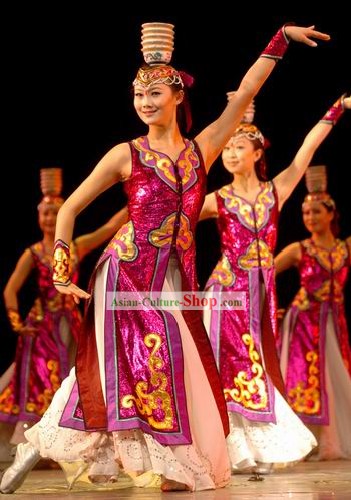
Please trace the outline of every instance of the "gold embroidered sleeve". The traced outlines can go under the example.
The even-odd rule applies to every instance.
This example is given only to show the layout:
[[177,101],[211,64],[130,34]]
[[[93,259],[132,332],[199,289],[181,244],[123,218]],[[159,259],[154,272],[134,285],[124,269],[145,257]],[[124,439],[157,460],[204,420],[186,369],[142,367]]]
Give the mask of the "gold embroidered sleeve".
[[53,281],[54,285],[60,285],[67,286],[71,283],[70,276],[70,250],[69,246],[65,242],[61,240],[57,240],[54,245],[53,268]]

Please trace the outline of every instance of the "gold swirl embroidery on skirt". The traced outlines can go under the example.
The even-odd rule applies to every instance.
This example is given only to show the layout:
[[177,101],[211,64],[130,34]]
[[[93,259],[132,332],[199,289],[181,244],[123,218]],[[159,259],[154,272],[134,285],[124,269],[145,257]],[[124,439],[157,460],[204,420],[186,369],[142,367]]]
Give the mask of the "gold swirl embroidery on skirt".
[[[227,401],[231,399],[236,402],[241,404],[246,408],[257,410],[266,408],[268,398],[265,381],[262,379],[263,371],[262,364],[261,366],[259,353],[255,350],[252,336],[248,332],[242,336],[243,343],[249,347],[249,357],[252,363],[251,367],[251,371],[254,376],[248,380],[248,374],[244,371],[240,371],[236,377],[234,377],[234,383],[235,387],[231,389],[224,389],[225,397]],[[257,401],[252,400],[255,395],[257,397]]]
[[309,351],[306,355],[306,359],[309,363],[308,372],[309,375],[306,383],[303,381],[298,382],[297,386],[289,390],[288,395],[288,400],[290,405],[295,412],[311,415],[319,414],[320,408],[320,400],[319,379],[318,375],[319,371],[317,364],[319,357],[317,353],[313,351]]
[[[173,411],[171,405],[171,398],[169,394],[166,390],[167,384],[167,378],[165,374],[160,371],[155,371],[161,369],[164,364],[161,358],[156,355],[161,346],[161,337],[155,333],[150,333],[144,337],[144,343],[147,347],[152,349],[148,362],[148,366],[151,374],[150,381],[152,388],[151,392],[148,382],[144,381],[139,381],[136,385],[135,390],[136,396],[130,394],[123,397],[121,403],[123,408],[131,408],[134,404],[141,415],[145,415],[151,427],[158,429],[173,429]],[[157,410],[162,410],[164,416],[163,420],[155,420],[153,413]]]

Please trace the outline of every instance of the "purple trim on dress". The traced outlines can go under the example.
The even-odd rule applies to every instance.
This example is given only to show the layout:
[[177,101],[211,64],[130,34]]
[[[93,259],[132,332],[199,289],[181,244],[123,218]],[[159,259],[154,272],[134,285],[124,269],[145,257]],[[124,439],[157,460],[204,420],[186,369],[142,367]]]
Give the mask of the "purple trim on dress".
[[[109,352],[109,356],[105,356],[105,372],[111,374],[106,379],[106,395],[108,423],[108,431],[139,429],[154,436],[159,443],[166,445],[191,444],[192,440],[189,423],[183,373],[183,356],[181,339],[177,323],[171,314],[160,312],[164,320],[166,336],[173,370],[171,384],[174,389],[174,403],[176,414],[175,418],[180,430],[167,433],[165,431],[159,432],[151,427],[148,423],[137,416],[129,418],[121,418],[120,414],[118,378],[117,348],[114,310],[105,308],[105,352]],[[59,426],[82,430],[86,429],[79,408],[79,398],[77,382],[75,383],[61,418]],[[116,290],[116,282],[118,278],[119,260],[111,258],[108,264],[109,268],[107,274],[106,293]],[[105,261],[101,260],[100,265]],[[112,376],[113,372],[116,376]]]
[[60,427],[65,427],[77,430],[85,431],[85,427],[84,422],[82,418],[82,414],[79,413],[79,409],[78,404],[79,400],[78,385],[76,381],[74,384],[67,402],[62,414],[59,424]]
[[[200,168],[200,161],[193,142],[186,139],[184,139],[184,148],[180,153],[178,158],[175,162],[166,154],[152,149],[149,144],[147,136],[145,136],[133,141],[133,143],[139,153],[140,162],[147,167],[153,168],[158,177],[170,187],[173,191],[177,192],[178,190],[176,180],[174,173],[174,165],[178,165],[183,182],[183,192],[187,191],[199,180],[195,169]],[[173,175],[167,176],[163,170],[167,170]],[[190,174],[188,180],[184,182],[185,176]],[[158,164],[158,162],[162,163],[162,169]],[[174,181],[169,177],[173,176]]]
[[[263,272],[264,279],[266,279],[265,269],[253,268],[248,272],[249,278],[250,315],[250,331],[256,346],[261,346],[261,340],[260,335],[261,329],[260,306],[260,288],[258,284],[259,282],[260,271]],[[243,406],[231,401],[227,403],[228,410],[239,413],[251,421],[268,422],[276,423],[276,417],[274,409],[274,387],[265,369],[264,374],[266,378],[266,386],[268,394],[268,408],[265,410],[246,410]],[[261,364],[263,361],[262,351],[260,352]]]
[[[169,246],[161,248],[158,249],[153,276],[151,284],[151,291],[161,291],[165,278],[168,262],[170,257]],[[164,270],[161,274],[160,270]]]
[[[219,369],[220,353],[220,325],[221,311],[216,309],[211,311],[210,322],[210,330],[209,335],[217,366]],[[214,284],[207,290],[210,292],[218,293],[222,290],[222,286],[218,284]]]
[[[172,381],[171,385],[175,388],[174,393],[174,404],[177,414],[176,419],[179,425],[179,431],[161,432],[151,428],[149,424],[137,416],[122,419],[118,413],[120,406],[115,404],[109,405],[108,423],[108,430],[112,431],[136,429],[140,429],[145,432],[154,436],[159,443],[166,445],[191,444],[192,440],[189,423],[183,373],[183,358],[182,345],[178,326],[172,315],[168,313],[161,313],[164,318],[166,334],[170,348],[170,356],[173,368]],[[117,378],[108,398],[109,403],[115,397],[118,402],[118,396],[113,396],[119,394]]]
[[[326,345],[326,333],[329,309],[329,303],[324,301],[321,305],[320,314],[320,320],[319,324],[320,332],[319,346],[320,366],[320,391],[321,413],[316,416],[307,417],[306,422],[311,424],[328,425],[329,423],[329,412],[328,395],[326,389],[326,375],[325,377],[326,369],[325,359]],[[302,418],[302,415],[299,416]]]

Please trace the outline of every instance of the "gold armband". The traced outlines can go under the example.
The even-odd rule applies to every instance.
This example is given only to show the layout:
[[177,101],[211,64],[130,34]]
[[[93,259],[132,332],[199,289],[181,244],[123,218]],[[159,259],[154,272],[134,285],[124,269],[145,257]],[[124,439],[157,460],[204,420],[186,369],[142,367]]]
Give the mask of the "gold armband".
[[12,308],[8,308],[6,309],[7,313],[7,316],[10,323],[11,327],[14,332],[19,333],[22,329],[24,326],[22,319],[17,309]]
[[70,276],[70,249],[68,245],[63,241],[59,239],[55,243],[54,247],[53,266],[53,281],[54,285],[60,285],[67,286],[71,283]]

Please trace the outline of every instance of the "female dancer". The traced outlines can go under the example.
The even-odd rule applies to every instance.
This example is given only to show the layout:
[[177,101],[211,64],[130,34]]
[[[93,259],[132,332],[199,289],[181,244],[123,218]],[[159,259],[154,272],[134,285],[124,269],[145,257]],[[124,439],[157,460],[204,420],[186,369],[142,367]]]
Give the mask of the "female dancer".
[[[166,291],[197,290],[194,233],[205,194],[206,173],[234,132],[245,109],[266,80],[285,51],[289,38],[315,46],[311,38],[327,40],[329,36],[309,28],[287,26],[279,31],[243,78],[238,90],[221,115],[191,141],[182,136],[180,120],[186,105],[186,87],[191,78],[168,64],[173,47],[172,26],[161,23],[143,25],[143,49],[145,61],[154,63],[140,68],[134,81],[134,109],[148,128],[146,135],[114,147],[102,158],[93,171],[63,205],[58,214],[54,255],[54,278],[57,289],[75,300],[89,298],[84,328],[80,335],[75,369],[63,383],[40,422],[25,433],[29,443],[18,448],[14,464],[5,472],[1,484],[1,492],[14,492],[41,454],[60,461],[71,460],[89,468],[89,477],[117,475],[119,464],[127,471],[139,474],[150,470],[162,476],[161,490],[205,490],[224,486],[231,480],[225,437],[228,432],[228,418],[218,373],[200,313],[194,310],[168,311],[156,308],[113,309],[115,295],[129,293],[139,305],[144,297]],[[99,262],[92,279],[91,296],[72,283],[69,270],[71,237],[76,216],[103,191],[122,180],[128,199],[129,220],[111,241]]]
[[218,365],[230,420],[231,430],[228,440],[232,466],[234,470],[253,470],[268,473],[273,465],[299,460],[309,453],[315,442],[312,435],[295,416],[284,399],[285,392],[276,349],[277,323],[276,295],[273,256],[275,247],[279,212],[306,170],[316,149],[328,135],[346,107],[351,108],[351,98],[341,97],[308,133],[291,164],[271,181],[266,181],[264,154],[265,139],[255,125],[241,124],[224,149],[222,155],[224,166],[233,176],[233,182],[207,196],[199,219],[216,217],[221,240],[222,255],[206,285],[207,294],[222,300],[224,291],[228,293],[228,299],[242,300],[242,307],[206,310],[204,318]]
[[344,241],[338,238],[338,215],[335,202],[327,192],[326,171],[325,166],[309,167],[306,173],[306,181],[309,193],[305,198],[302,208],[303,223],[310,233],[310,237],[300,242],[291,243],[279,253],[275,259],[276,272],[279,273],[293,266],[298,270],[301,286],[288,309],[281,327],[281,369],[286,388],[287,399],[292,409],[315,434],[319,445],[317,451],[309,457],[314,460],[351,459],[351,354],[344,302],[344,289],[351,262],[351,237]]

